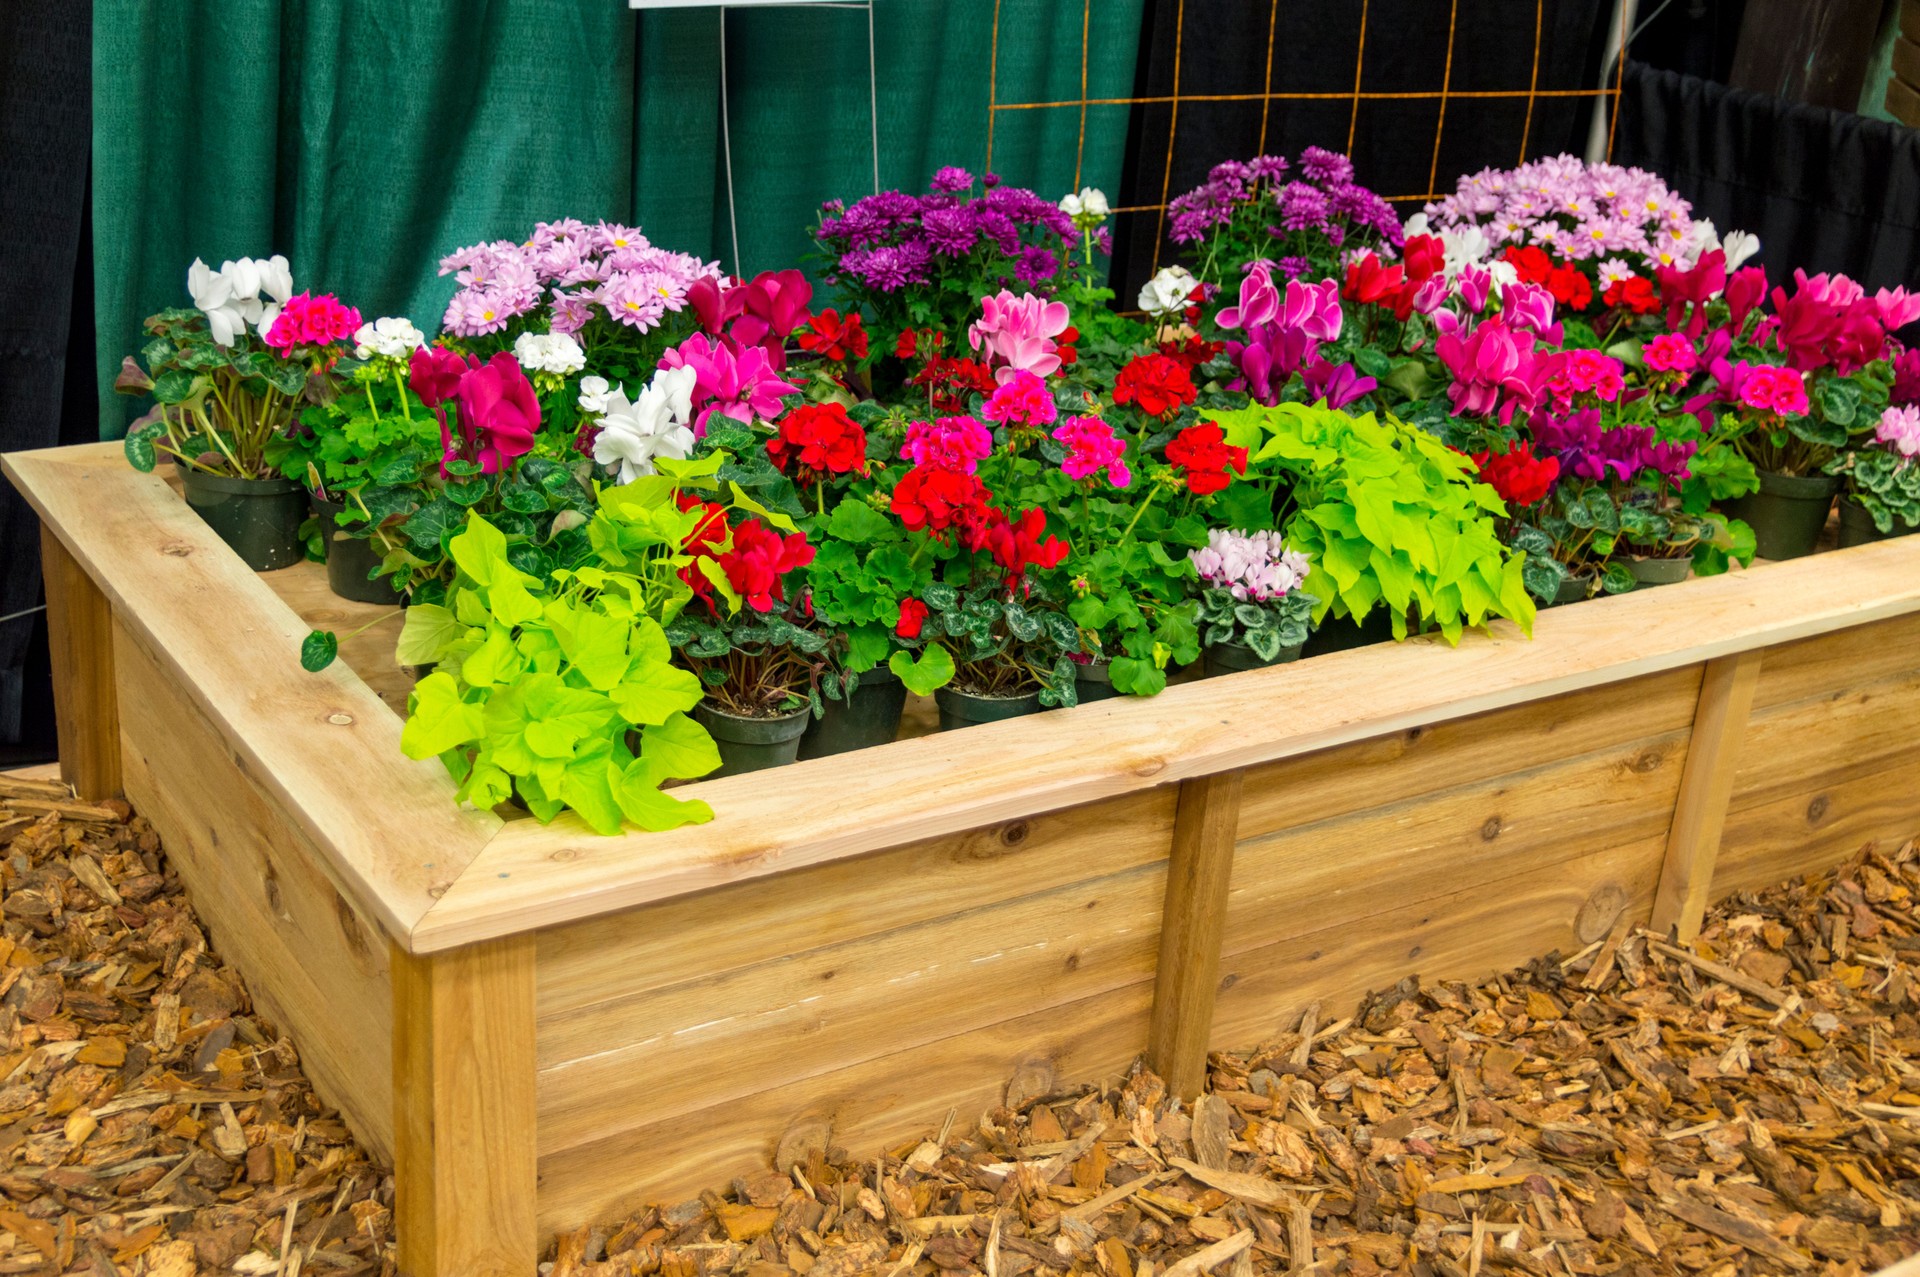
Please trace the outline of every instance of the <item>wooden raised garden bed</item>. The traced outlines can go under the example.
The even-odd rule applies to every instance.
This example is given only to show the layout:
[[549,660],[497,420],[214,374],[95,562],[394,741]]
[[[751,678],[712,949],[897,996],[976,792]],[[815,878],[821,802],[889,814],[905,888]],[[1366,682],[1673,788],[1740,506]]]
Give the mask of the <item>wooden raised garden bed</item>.
[[1635,919],[1690,932],[1709,898],[1812,870],[1920,825],[1920,536],[1544,612],[1531,643],[1512,633],[1372,648],[894,745],[695,786],[718,814],[710,825],[614,838],[455,808],[444,770],[398,750],[406,678],[392,666],[390,625],[345,645],[345,663],[314,677],[296,659],[310,621],[343,631],[374,610],[332,599],[313,565],[257,577],[156,477],[130,471],[113,444],[8,456],[5,469],[42,515],[65,775],[89,798],[122,791],[155,823],[218,944],[300,1047],[315,1084],[396,1167],[403,1267],[417,1274],[527,1273],[544,1233],[612,1213],[631,1199],[679,1196],[765,1162],[783,1139],[876,1148],[998,1104],[1010,1080],[1026,1093],[1123,1068],[1141,1050],[1183,1092],[1201,1084],[1207,1044],[1253,1043],[1309,999],[1347,999],[1416,971],[1429,978],[1477,977],[1555,949],[1568,953]]

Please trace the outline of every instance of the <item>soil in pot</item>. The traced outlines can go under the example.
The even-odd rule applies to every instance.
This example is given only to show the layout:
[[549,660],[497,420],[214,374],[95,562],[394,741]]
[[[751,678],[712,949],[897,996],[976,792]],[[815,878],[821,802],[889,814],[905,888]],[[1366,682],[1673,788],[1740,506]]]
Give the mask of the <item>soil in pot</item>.
[[267,571],[291,566],[305,555],[299,530],[307,515],[308,496],[301,483],[283,479],[242,479],[210,474],[189,466],[179,470],[184,496],[189,506],[255,571]]
[[1302,646],[1283,648],[1270,660],[1261,658],[1250,646],[1230,642],[1206,644],[1202,649],[1203,675],[1209,677],[1293,662],[1301,656]]
[[1763,471],[1759,473],[1760,491],[1729,501],[1725,512],[1748,523],[1755,533],[1757,557],[1770,560],[1780,560],[1804,556],[1813,552],[1833,504],[1840,480],[1834,476],[1789,476]]
[[951,730],[981,723],[994,722],[1039,712],[1041,708],[1038,691],[1023,695],[1009,696],[988,696],[944,686],[935,692],[941,730]]
[[1839,546],[1843,548],[1913,534],[1917,528],[1902,523],[1896,518],[1890,531],[1882,532],[1864,507],[1850,498],[1842,497],[1838,503],[1839,523]]
[[1310,657],[1393,641],[1392,616],[1384,607],[1375,607],[1363,622],[1355,623],[1352,619],[1328,615],[1307,639],[1302,649],[1302,656]]
[[694,707],[693,717],[707,728],[717,744],[722,766],[701,779],[712,779],[785,765],[796,761],[801,739],[811,718],[811,711],[805,708],[775,717],[747,717],[728,712],[704,701]]
[[1109,662],[1104,661],[1092,661],[1085,665],[1076,666],[1076,693],[1078,702],[1085,703],[1114,698],[1121,694],[1112,685]]
[[370,574],[381,564],[382,557],[369,539],[349,535],[334,519],[345,507],[343,503],[329,501],[310,493],[311,508],[320,522],[322,541],[325,551],[329,585],[333,593],[348,600],[376,604],[405,605],[407,596],[393,586],[391,577],[372,578]]
[[803,760],[863,749],[892,742],[897,736],[907,693],[899,678],[883,665],[862,673],[848,695],[842,700],[825,699],[821,718],[809,718],[798,748],[798,757]]
[[1677,583],[1685,580],[1691,575],[1692,563],[1689,557],[1674,558],[1637,558],[1629,561],[1629,568],[1636,582],[1636,589]]

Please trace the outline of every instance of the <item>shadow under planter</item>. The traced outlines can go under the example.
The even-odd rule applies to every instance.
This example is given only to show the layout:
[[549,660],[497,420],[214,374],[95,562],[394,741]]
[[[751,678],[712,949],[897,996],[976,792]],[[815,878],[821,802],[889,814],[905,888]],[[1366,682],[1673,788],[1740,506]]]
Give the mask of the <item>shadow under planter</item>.
[[906,698],[906,688],[899,678],[882,665],[855,676],[854,685],[842,700],[825,699],[821,718],[809,718],[799,744],[798,759],[806,760],[888,744],[897,736]]

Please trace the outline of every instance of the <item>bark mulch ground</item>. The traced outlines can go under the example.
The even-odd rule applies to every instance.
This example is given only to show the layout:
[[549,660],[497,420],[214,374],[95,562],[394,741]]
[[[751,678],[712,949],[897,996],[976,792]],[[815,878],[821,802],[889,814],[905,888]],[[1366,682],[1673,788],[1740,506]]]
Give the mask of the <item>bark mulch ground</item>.
[[[1636,930],[1477,985],[1401,983],[1345,1016],[1316,1006],[1256,1050],[1215,1056],[1209,1094],[1181,1105],[1145,1070],[1070,1094],[1024,1095],[873,1157],[822,1147],[780,1149],[780,1164],[690,1200],[558,1238],[542,1267],[549,1277],[776,1277],[1098,1274],[1102,1277],[1247,1277],[1253,1273],[1860,1275],[1920,1251],[1920,913],[1920,860],[1911,844],[1888,856],[1868,852],[1842,871],[1726,902],[1688,949]],[[0,1273],[174,1276],[392,1273],[392,1185],[306,1085],[293,1047],[253,1010],[239,976],[211,950],[150,827],[121,804],[76,804],[58,786],[0,777]]]

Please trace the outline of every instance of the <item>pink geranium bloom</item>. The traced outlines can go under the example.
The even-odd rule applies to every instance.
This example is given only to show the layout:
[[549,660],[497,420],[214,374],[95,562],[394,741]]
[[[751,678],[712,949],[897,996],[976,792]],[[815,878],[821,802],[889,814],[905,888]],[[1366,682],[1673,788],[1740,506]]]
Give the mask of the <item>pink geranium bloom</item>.
[[1058,410],[1042,379],[1030,371],[1020,369],[998,386],[982,407],[980,414],[989,420],[998,421],[1012,428],[1049,425],[1057,419]]
[[1115,488],[1127,488],[1131,481],[1131,472],[1123,459],[1125,443],[1106,422],[1094,416],[1076,416],[1066,420],[1050,436],[1067,447],[1068,454],[1061,464],[1062,473],[1073,480],[1094,480],[1104,470],[1110,484]]
[[781,412],[781,396],[796,393],[799,388],[777,375],[764,348],[752,345],[736,353],[724,343],[697,332],[676,348],[667,349],[660,362],[660,368],[692,367],[697,375],[692,401],[699,410],[693,426],[695,436],[704,436],[709,418],[716,413],[744,422],[773,419]]
[[1800,416],[1808,413],[1809,405],[1802,374],[1791,368],[1743,362],[1733,365],[1729,395],[1746,406],[1760,411],[1785,416]]
[[991,455],[993,445],[991,433],[981,422],[970,416],[942,417],[936,421],[914,421],[909,424],[900,457],[921,468],[952,471],[971,475],[977,471],[978,463]]
[[1648,369],[1657,372],[1691,372],[1699,365],[1698,355],[1692,343],[1683,335],[1676,333],[1662,333],[1648,340],[1643,349],[1643,359]]
[[1004,288],[998,295],[981,299],[982,317],[968,329],[971,348],[983,354],[1000,382],[1011,380],[1015,372],[1025,370],[1041,377],[1052,375],[1061,365],[1054,339],[1070,325],[1069,307],[1063,302],[1049,302],[1033,294],[1016,295]]
[[265,344],[280,351],[283,359],[297,346],[324,346],[351,336],[362,326],[361,314],[357,309],[344,306],[335,295],[300,293],[290,297],[263,336]]

